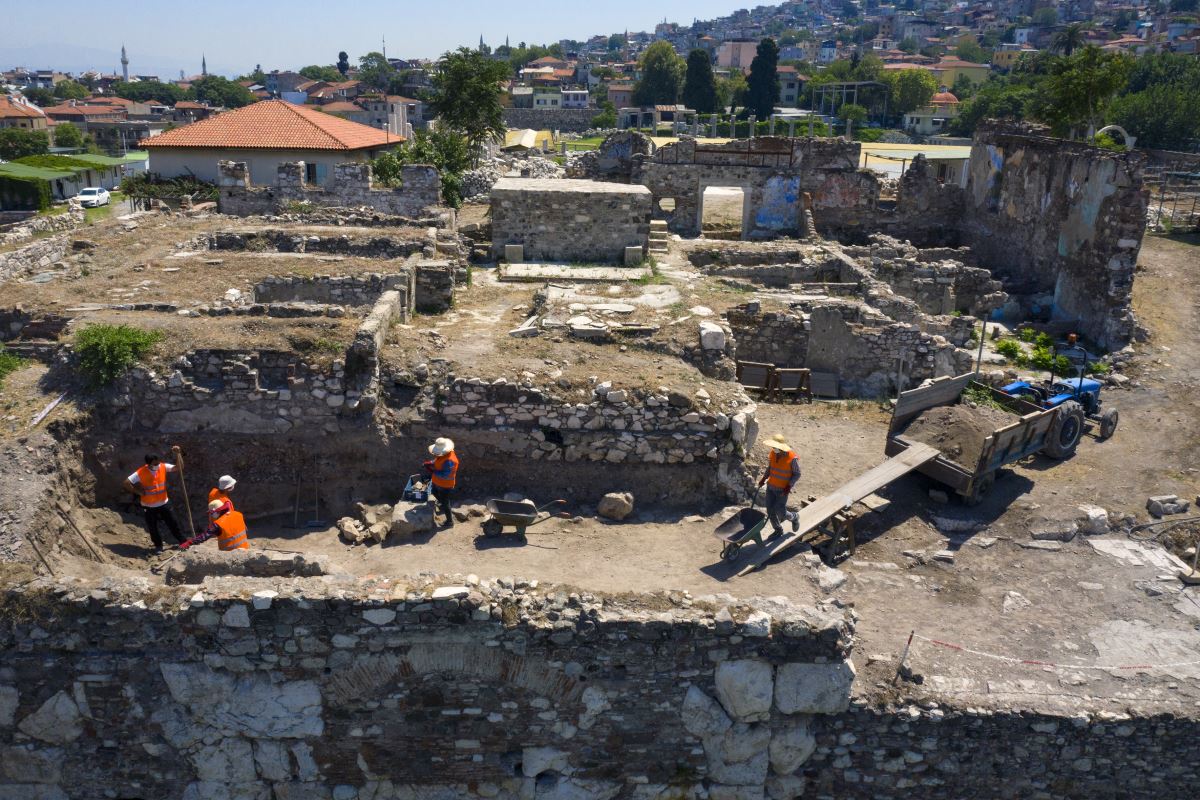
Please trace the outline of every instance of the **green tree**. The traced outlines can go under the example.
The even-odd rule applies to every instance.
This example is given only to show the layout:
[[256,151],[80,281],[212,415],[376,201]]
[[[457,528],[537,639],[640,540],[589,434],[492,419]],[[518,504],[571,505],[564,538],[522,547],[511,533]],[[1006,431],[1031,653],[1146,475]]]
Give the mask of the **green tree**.
[[701,49],[693,49],[688,55],[682,98],[683,104],[701,114],[711,114],[717,111],[717,88],[710,57],[706,51]]
[[60,122],[55,126],[53,134],[56,147],[71,148],[83,148],[85,144],[84,136],[78,127],[69,122]]
[[625,45],[626,40],[624,36],[620,34],[613,34],[608,38],[607,49],[610,52],[615,52],[621,50]]
[[975,63],[988,63],[992,55],[983,49],[978,43],[971,41],[967,41],[956,46],[955,51],[955,55],[959,58],[964,61]]
[[185,98],[186,94],[184,90],[177,85],[153,81],[140,81],[136,82],[117,82],[111,85],[111,94],[136,102],[145,103],[155,102],[163,104],[172,105]]
[[601,129],[616,128],[618,120],[617,110],[611,101],[604,99],[599,104],[600,113],[593,118],[592,123],[592,127]]
[[33,87],[21,90],[26,99],[38,106],[43,108],[55,105],[59,102],[51,90],[38,87]]
[[230,108],[239,108],[255,102],[257,98],[245,87],[238,83],[223,77],[214,75],[209,75],[192,82],[189,93],[196,101],[212,106]]
[[674,104],[678,102],[680,87],[684,73],[684,63],[669,42],[659,41],[649,46],[643,53],[639,61],[641,78],[635,86],[632,97],[633,103],[638,106],[651,106],[661,104]]
[[950,90],[960,101],[964,101],[974,95],[976,90],[975,85],[965,73],[960,73],[956,78]]
[[906,53],[913,54],[917,53],[919,49],[919,43],[915,38],[907,37],[899,42],[897,46],[898,49]]
[[265,85],[266,81],[266,75],[261,68],[261,65],[256,65],[255,70],[249,73],[240,76],[236,79],[238,82],[249,81],[259,85]]
[[1139,145],[1165,149],[1191,150],[1200,139],[1200,61],[1192,56],[1172,53],[1150,53],[1136,59],[1126,85],[1112,103],[1106,121],[1120,125],[1138,140]]
[[343,80],[342,75],[337,68],[332,66],[308,65],[298,70],[298,73],[309,80],[320,81],[331,83],[335,83]]
[[11,161],[26,156],[48,154],[49,142],[48,137],[45,131],[14,128],[0,129],[0,160]]
[[743,104],[748,87],[745,75],[739,70],[734,70],[728,77],[719,79],[717,83],[717,99],[718,111],[728,110],[731,114],[736,112],[738,106]]
[[769,119],[778,100],[780,88],[777,72],[778,62],[778,47],[773,39],[767,38],[760,41],[756,51],[756,55],[751,64],[745,101],[747,109],[760,120]]
[[838,109],[838,116],[846,125],[846,137],[851,139],[853,126],[863,122],[867,119],[868,114],[867,109],[860,105],[849,103],[845,103]]
[[340,51],[338,54],[338,60],[336,64],[337,70],[342,77],[344,80],[348,74],[350,66],[348,54],[344,51]]
[[920,69],[906,69],[889,74],[890,94],[890,108],[893,114],[902,115],[925,106],[938,88],[937,81],[929,71]]
[[81,84],[73,80],[64,80],[54,85],[53,93],[56,98],[67,100],[80,100],[86,98],[89,93],[87,88]]
[[367,86],[379,91],[388,92],[391,79],[395,76],[395,72],[381,52],[373,52],[368,53],[360,58],[358,71],[356,76],[358,80]]
[[1042,27],[1052,27],[1058,23],[1058,12],[1056,8],[1052,7],[1044,7],[1038,9],[1032,14],[1032,24]]
[[1077,50],[1083,47],[1086,43],[1084,26],[1079,23],[1073,23],[1054,33],[1050,47],[1052,52],[1061,53],[1066,56],[1070,56]]
[[463,134],[473,149],[490,139],[501,139],[506,131],[501,103],[501,84],[509,78],[509,66],[462,46],[456,51],[444,54],[438,70],[433,77],[434,92],[430,104],[440,123]]
[[1126,85],[1133,66],[1133,59],[1125,53],[1109,53],[1094,47],[1086,47],[1069,57],[1057,59],[1052,65],[1050,73],[1041,84],[1037,102],[1033,109],[1036,116],[1050,124],[1057,134],[1077,135],[1081,126],[1092,129],[1099,128],[1111,99]]

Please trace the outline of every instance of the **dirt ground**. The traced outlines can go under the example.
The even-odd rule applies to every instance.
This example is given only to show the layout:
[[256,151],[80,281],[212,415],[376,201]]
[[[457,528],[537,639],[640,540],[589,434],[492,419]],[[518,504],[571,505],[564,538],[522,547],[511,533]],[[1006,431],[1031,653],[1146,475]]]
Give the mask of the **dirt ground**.
[[[855,655],[859,693],[886,697],[909,633],[918,634],[906,662],[922,683],[904,683],[904,692],[969,703],[1076,709],[1160,709],[1195,715],[1200,707],[1200,589],[1182,589],[1151,530],[1058,542],[1031,538],[1041,519],[1086,503],[1104,507],[1112,520],[1147,521],[1146,497],[1166,493],[1195,498],[1200,431],[1200,333],[1198,322],[1200,243],[1148,236],[1135,286],[1135,310],[1152,334],[1127,372],[1138,386],[1127,390],[1105,389],[1105,404],[1121,409],[1121,427],[1109,441],[1085,438],[1074,457],[1061,463],[1035,456],[1003,472],[991,493],[976,509],[933,502],[926,478],[907,476],[878,493],[887,505],[859,520],[857,553],[831,573],[800,549],[746,577],[734,578],[737,567],[721,561],[712,530],[731,512],[715,504],[683,516],[641,507],[624,523],[606,523],[579,507],[583,521],[554,520],[531,530],[528,539],[484,540],[478,517],[412,542],[350,548],[332,530],[287,530],[282,519],[259,521],[251,528],[255,546],[327,555],[333,569],[363,576],[430,572],[522,577],[611,591],[685,589],[696,595],[785,595],[803,603],[831,599],[853,608],[858,617]],[[497,283],[479,272],[475,287],[450,315],[419,319],[394,334],[385,356],[396,365],[443,357],[464,374],[495,369],[576,380],[594,374],[620,375],[631,384],[659,385],[706,380],[673,356],[652,357],[641,348],[495,336],[525,320],[535,286]],[[889,410],[873,402],[846,401],[808,405],[759,405],[760,441],[777,432],[789,440],[803,461],[800,495],[822,495],[882,461]],[[7,378],[0,419],[6,425],[0,495],[29,503],[20,484],[34,466],[28,457],[52,445],[44,434],[21,432],[19,422],[44,400],[36,396],[37,373],[22,371]],[[83,518],[112,559],[100,572],[127,570],[145,575],[145,538],[133,517],[96,509]],[[666,322],[718,294],[674,250],[660,270],[681,295],[662,315]],[[976,652],[949,649],[926,639],[952,643]],[[1151,669],[1120,669],[1137,664],[1173,665]],[[766,462],[761,446],[752,454],[757,464]],[[94,563],[77,569],[95,575]]]

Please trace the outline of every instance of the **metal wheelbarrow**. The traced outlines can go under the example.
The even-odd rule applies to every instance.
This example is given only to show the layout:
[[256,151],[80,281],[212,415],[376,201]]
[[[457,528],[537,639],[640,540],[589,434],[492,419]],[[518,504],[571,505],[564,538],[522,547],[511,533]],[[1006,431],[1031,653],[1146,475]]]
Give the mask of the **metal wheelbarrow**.
[[536,506],[532,501],[508,501],[497,499],[487,500],[486,507],[491,517],[484,523],[482,529],[485,537],[494,538],[502,535],[506,527],[515,528],[514,534],[523,538],[528,528],[554,518],[571,518],[567,513],[555,514],[547,513],[542,517],[542,512],[551,506],[567,504],[565,499],[554,500],[541,507]]
[[768,519],[766,511],[755,508],[757,497],[756,493],[749,507],[740,509],[716,527],[712,535],[723,543],[720,559],[732,561],[737,558],[740,550],[745,544],[752,542],[761,547],[765,541],[762,533]]

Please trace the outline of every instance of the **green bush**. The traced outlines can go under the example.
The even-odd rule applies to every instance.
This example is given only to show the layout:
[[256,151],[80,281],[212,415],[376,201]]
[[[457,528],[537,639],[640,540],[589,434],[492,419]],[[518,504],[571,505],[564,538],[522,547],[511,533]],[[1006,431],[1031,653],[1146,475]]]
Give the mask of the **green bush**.
[[1111,371],[1111,367],[1109,364],[1102,362],[1090,362],[1087,366],[1087,373],[1091,375],[1100,376],[1108,375]]
[[6,350],[3,345],[0,345],[0,386],[2,386],[4,378],[24,365],[24,360]]
[[1055,356],[1053,352],[1049,347],[1038,345],[1034,349],[1028,360],[1029,366],[1041,370],[1049,371],[1053,369],[1054,374],[1061,376],[1069,375],[1073,372],[1071,362],[1064,356]]
[[1038,333],[1033,328],[1027,327],[1017,330],[1017,336],[1022,342],[1032,343],[1037,339]]
[[996,344],[995,348],[998,353],[1009,359],[1016,361],[1020,359],[1023,355],[1023,351],[1020,344],[1016,340],[1010,339],[1001,339]]
[[76,336],[74,349],[79,358],[80,368],[92,386],[97,387],[109,384],[144,356],[162,337],[162,333],[142,330],[128,325],[97,324],[84,327]]

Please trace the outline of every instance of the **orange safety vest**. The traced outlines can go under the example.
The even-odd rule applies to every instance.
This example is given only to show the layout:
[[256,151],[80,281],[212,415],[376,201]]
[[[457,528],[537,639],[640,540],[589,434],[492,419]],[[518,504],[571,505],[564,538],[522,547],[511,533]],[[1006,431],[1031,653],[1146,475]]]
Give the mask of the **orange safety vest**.
[[768,486],[778,489],[787,489],[791,485],[792,471],[792,463],[797,457],[793,451],[782,452],[772,449],[769,453]]
[[234,511],[235,509],[229,496],[224,491],[219,488],[211,488],[208,497],[209,504],[215,500],[227,505],[230,511]]
[[[453,489],[455,486],[457,469],[460,464],[455,452],[451,451],[450,453],[436,458],[433,463],[433,470],[431,478],[433,485],[440,488]],[[440,476],[438,472],[445,472],[447,464],[449,465],[449,473],[448,477]]]
[[168,501],[167,484],[167,471],[165,465],[160,462],[157,468],[152,471],[148,466],[144,465],[137,469],[136,474],[143,491],[140,501],[143,506],[156,506]]
[[239,512],[231,511],[218,518],[215,522],[219,529],[218,540],[219,550],[226,551],[249,548],[247,529],[245,523],[243,515]]

